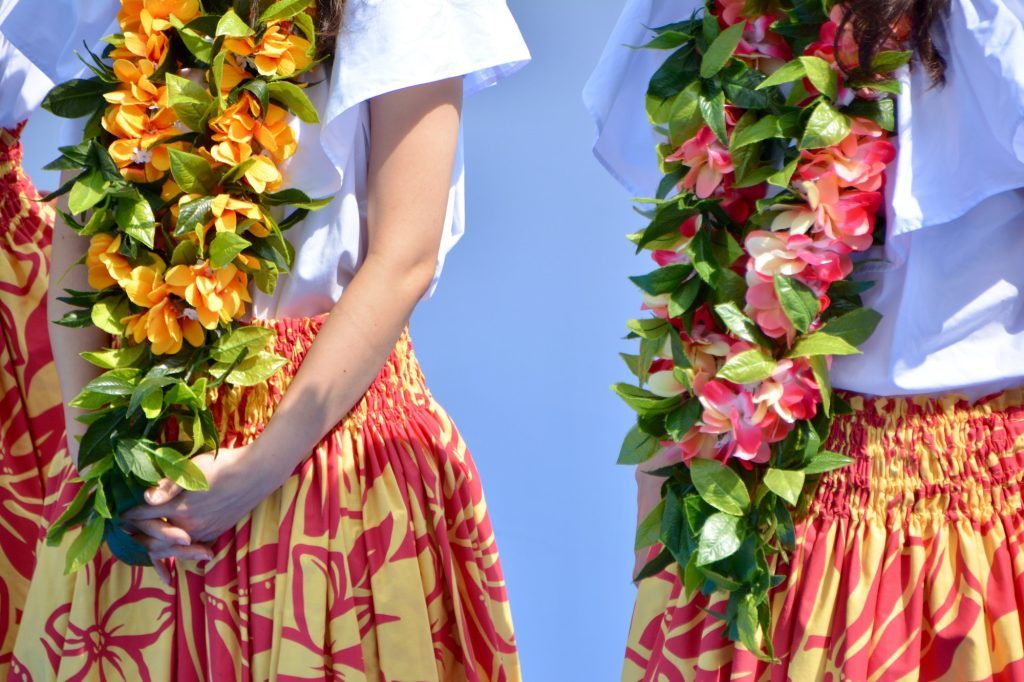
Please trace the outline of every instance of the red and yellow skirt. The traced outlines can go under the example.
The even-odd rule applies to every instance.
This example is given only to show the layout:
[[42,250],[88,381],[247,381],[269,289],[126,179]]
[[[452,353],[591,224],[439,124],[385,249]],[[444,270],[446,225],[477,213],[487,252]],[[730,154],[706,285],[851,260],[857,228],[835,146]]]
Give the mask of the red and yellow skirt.
[[[361,401],[281,487],[214,544],[215,559],[200,565],[179,562],[170,589],[161,584],[152,569],[126,566],[104,550],[77,575],[63,576],[64,554],[74,533],[58,548],[43,547],[16,647],[11,679],[138,681],[275,680],[415,681],[426,680],[516,681],[521,678],[502,570],[477,471],[453,423],[430,394],[405,333]],[[214,402],[224,446],[238,446],[252,441],[263,429],[313,341],[324,318],[256,322],[277,331],[275,351],[291,361],[265,385],[220,392]],[[61,496],[47,516],[56,515],[75,492],[73,467],[63,454],[54,467]]]
[[41,533],[47,468],[63,441],[63,410],[49,341],[46,301],[54,213],[51,207],[38,201],[40,197],[23,171],[20,126],[15,131],[0,129],[0,549],[0,679],[5,679],[35,562],[36,546]]
[[721,595],[687,597],[674,570],[641,581],[621,679],[667,682],[678,680],[867,681],[941,680],[951,682],[1024,680],[1024,390],[1012,390],[972,405],[952,399],[850,397],[857,412],[837,420],[827,448],[855,458],[853,466],[824,476],[807,518],[797,528],[797,549],[773,598],[774,627],[773,642],[781,665],[766,665],[724,638],[722,623],[703,610],[720,610]]

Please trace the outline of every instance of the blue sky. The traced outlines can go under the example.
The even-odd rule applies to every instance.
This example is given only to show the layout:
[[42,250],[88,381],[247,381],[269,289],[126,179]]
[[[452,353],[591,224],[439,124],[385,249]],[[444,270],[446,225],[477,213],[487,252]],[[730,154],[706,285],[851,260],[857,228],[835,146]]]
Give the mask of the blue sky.
[[[617,353],[626,349],[624,321],[636,315],[640,295],[625,277],[650,270],[650,263],[634,256],[624,235],[641,227],[625,191],[603,171],[590,154],[594,128],[581,103],[580,92],[621,10],[623,0],[509,0],[535,58],[532,64],[509,80],[470,99],[465,110],[468,205],[467,234],[448,259],[438,292],[416,312],[411,333],[432,390],[460,427],[481,472],[508,583],[526,681],[532,682],[617,680],[635,592],[630,582],[635,500],[632,470],[614,465],[621,441],[631,422],[630,412],[607,388],[627,375]],[[56,154],[30,145],[26,164],[32,172]],[[42,117],[32,122],[28,139],[46,139],[53,125]],[[49,190],[55,182],[48,178],[39,183]]]

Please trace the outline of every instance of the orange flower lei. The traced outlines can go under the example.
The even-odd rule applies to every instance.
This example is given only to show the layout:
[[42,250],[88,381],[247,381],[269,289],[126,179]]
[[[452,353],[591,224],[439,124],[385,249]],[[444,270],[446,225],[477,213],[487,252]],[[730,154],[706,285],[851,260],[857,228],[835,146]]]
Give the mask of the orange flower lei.
[[[123,0],[118,20],[123,33],[107,37],[108,49],[86,62],[95,76],[60,84],[48,96],[43,106],[58,116],[88,119],[82,144],[61,149],[62,156],[47,167],[82,172],[50,197],[69,194],[65,223],[90,241],[85,260],[91,292],[68,291],[64,301],[77,308],[58,322],[69,327],[96,326],[113,336],[113,347],[82,355],[106,372],[85,387],[71,405],[88,411],[88,428],[78,450],[82,486],[71,505],[49,530],[48,539],[56,544],[70,528],[82,526],[68,556],[67,571],[81,569],[106,541],[117,556],[133,564],[149,564],[147,552],[124,530],[119,516],[142,501],[142,491],[166,476],[188,490],[206,489],[206,480],[189,457],[218,448],[219,438],[206,398],[208,390],[224,383],[240,387],[267,380],[285,361],[266,351],[273,332],[238,324],[247,312],[250,283],[270,294],[280,273],[288,271],[293,252],[282,233],[326,202],[284,187],[281,165],[297,152],[297,140],[288,119],[318,122],[317,113],[304,91],[304,76],[315,64],[314,0],[282,0],[267,7],[253,27],[239,16],[228,0],[169,0]],[[275,207],[294,209],[283,221]]]

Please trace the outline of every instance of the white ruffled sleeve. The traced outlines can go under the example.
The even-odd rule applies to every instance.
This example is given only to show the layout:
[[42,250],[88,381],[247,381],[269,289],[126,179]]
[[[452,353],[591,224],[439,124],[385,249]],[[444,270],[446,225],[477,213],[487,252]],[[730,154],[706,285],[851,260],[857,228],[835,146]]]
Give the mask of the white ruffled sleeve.
[[[924,228],[942,225],[958,218],[989,197],[1024,186],[1024,8],[1018,0],[958,0],[951,4],[949,15],[936,32],[937,44],[948,63],[945,86],[933,86],[921,67],[904,76],[905,88],[897,102],[900,153],[896,163],[890,235],[896,237]],[[892,255],[901,256],[898,239],[894,239]]]
[[359,104],[379,95],[405,88],[459,76],[465,76],[464,94],[472,94],[515,72],[529,61],[530,53],[504,0],[418,0],[414,3],[395,0],[350,0],[346,6],[343,26],[336,45],[329,97],[324,117],[325,137],[328,143],[335,137],[343,143],[345,135],[333,136],[331,129],[342,115]]
[[654,36],[650,29],[687,19],[698,6],[697,0],[628,0],[596,68],[583,91],[584,103],[594,120],[597,130],[594,153],[607,170],[634,195],[653,196],[661,179],[655,151],[658,139],[646,115],[645,100],[650,78],[672,52],[663,50],[642,50],[633,48],[648,42]]

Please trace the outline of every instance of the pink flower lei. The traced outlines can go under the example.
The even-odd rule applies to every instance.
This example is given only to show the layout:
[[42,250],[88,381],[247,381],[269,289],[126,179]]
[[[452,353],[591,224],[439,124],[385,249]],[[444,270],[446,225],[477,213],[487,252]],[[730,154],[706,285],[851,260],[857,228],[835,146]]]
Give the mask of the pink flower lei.
[[867,285],[852,280],[856,257],[876,243],[886,166],[894,159],[894,72],[910,60],[896,43],[875,60],[875,74],[856,74],[843,66],[857,63],[856,43],[839,29],[844,10],[837,6],[824,15],[820,3],[797,1],[762,6],[748,0],[710,0],[701,15],[659,28],[647,48],[674,51],[650,83],[647,106],[653,124],[668,137],[658,150],[666,175],[656,198],[645,200],[651,225],[632,237],[639,250],[649,250],[658,269],[631,279],[642,291],[649,317],[629,322],[632,337],[640,339],[639,355],[625,357],[639,384],[618,384],[613,388],[639,415],[623,446],[620,463],[638,464],[660,453],[673,457],[663,488],[663,501],[640,526],[638,546],[650,547],[650,561],[638,577],[647,577],[676,562],[687,590],[729,592],[725,619],[730,637],[771,660],[769,590],[781,581],[769,559],[793,551],[793,511],[805,510],[820,475],[848,464],[850,459],[823,449],[834,415],[849,409],[831,390],[827,372],[832,356],[855,353],[876,328],[880,315],[864,307],[859,295]]

